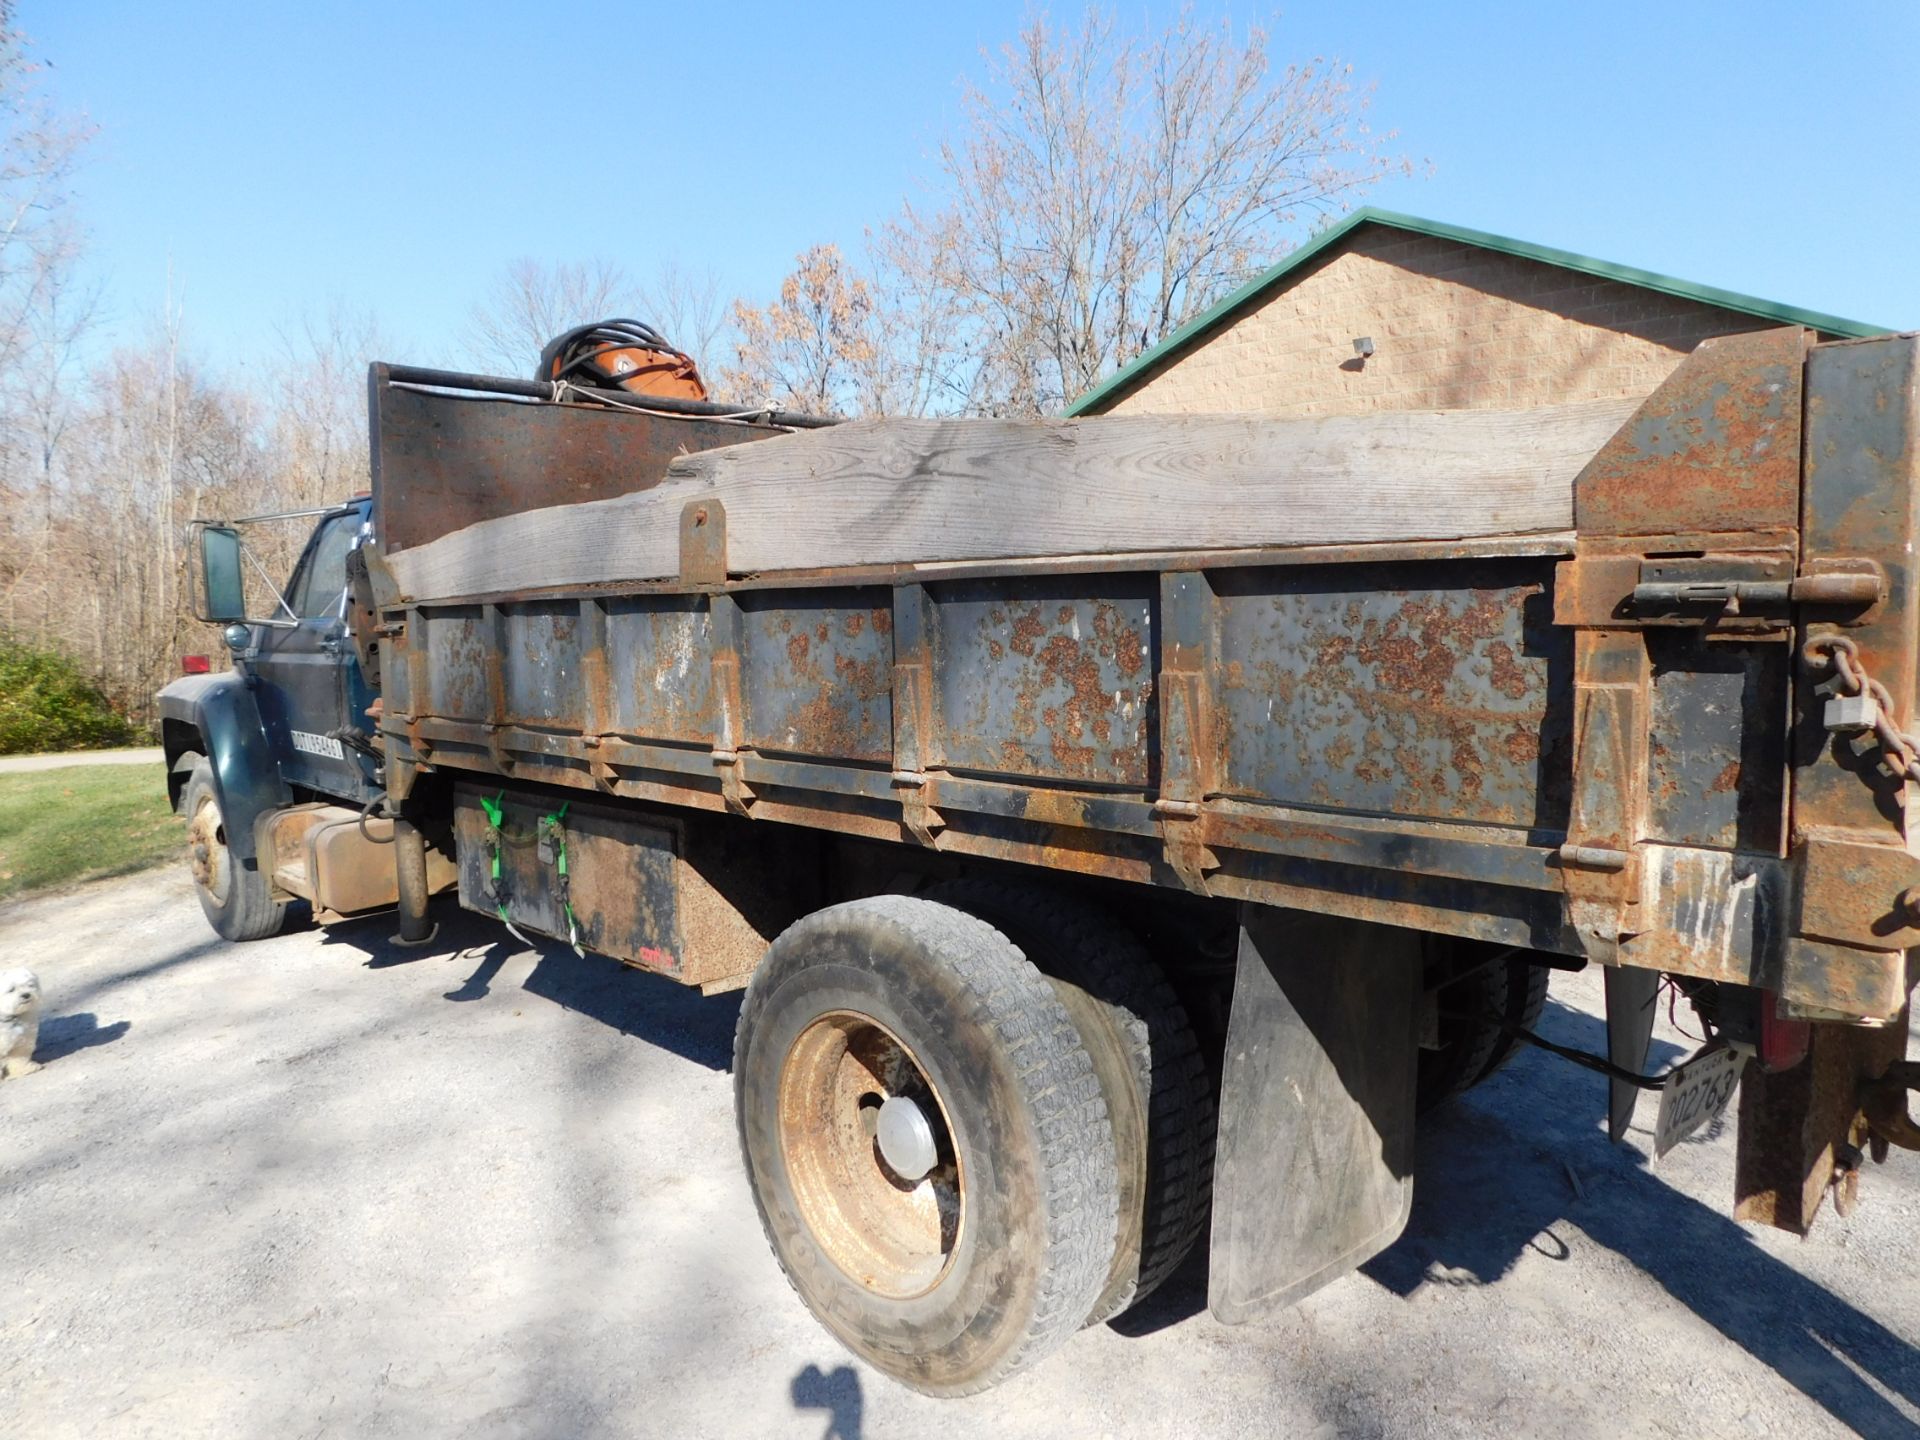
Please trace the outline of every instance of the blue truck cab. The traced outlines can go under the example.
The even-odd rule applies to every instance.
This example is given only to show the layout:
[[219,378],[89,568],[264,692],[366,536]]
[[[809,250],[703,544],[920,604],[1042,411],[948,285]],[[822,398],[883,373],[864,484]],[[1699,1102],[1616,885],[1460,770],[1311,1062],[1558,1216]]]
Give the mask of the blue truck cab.
[[[254,521],[312,519],[312,528],[283,591],[274,589],[269,616],[248,619],[239,576],[249,564],[265,576],[232,525],[200,525],[203,561],[199,617],[223,625],[233,667],[224,673],[185,676],[158,693],[171,800],[188,822],[190,859],[203,907],[217,932],[231,939],[259,938],[280,928],[289,899],[302,898],[341,914],[315,893],[314,878],[300,843],[313,831],[351,819],[364,837],[379,834],[360,817],[384,792],[367,710],[376,700],[349,633],[348,560],[371,535],[370,499],[360,496],[333,507]],[[391,873],[391,858],[360,868]],[[337,897],[350,903],[367,897],[358,893]]]

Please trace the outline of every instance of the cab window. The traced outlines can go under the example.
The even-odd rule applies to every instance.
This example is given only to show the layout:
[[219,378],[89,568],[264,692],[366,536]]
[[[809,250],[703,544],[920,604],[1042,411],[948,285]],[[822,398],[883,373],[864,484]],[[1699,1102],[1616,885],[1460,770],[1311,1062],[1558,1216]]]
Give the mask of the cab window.
[[360,515],[356,512],[334,517],[325,522],[296,572],[287,597],[292,610],[300,618],[321,618],[337,615],[346,585],[346,557],[354,547],[362,523]]

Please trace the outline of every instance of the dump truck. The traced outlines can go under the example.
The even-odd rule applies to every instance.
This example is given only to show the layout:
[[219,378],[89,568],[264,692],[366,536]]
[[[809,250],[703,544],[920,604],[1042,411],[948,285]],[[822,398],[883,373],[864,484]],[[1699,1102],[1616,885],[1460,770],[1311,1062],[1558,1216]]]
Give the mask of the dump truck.
[[[1657,1149],[1737,1103],[1736,1215],[1805,1234],[1822,1205],[1852,1206],[1868,1162],[1920,1144],[1906,1101],[1920,1070],[1905,1054],[1920,918],[1920,852],[1912,827],[1920,653],[1920,336],[1833,342],[1787,327],[1705,342],[1650,396],[1504,413],[823,421],[626,382],[665,363],[638,332],[599,336],[588,370],[545,356],[533,381],[379,364],[370,369],[371,492],[320,511],[284,590],[241,523],[196,523],[198,615],[224,628],[232,670],[179,680],[161,695],[168,773],[205,914],[232,941],[270,936],[300,901],[322,922],[396,910],[399,945],[429,944],[440,891],[514,929],[741,999],[732,1075],[743,1165],[771,1246],[802,1302],[854,1353],[922,1392],[986,1388],[1145,1297],[1206,1237],[1209,1310],[1228,1324],[1260,1318],[1350,1271],[1396,1239],[1408,1218],[1418,1118],[1533,1045],[1595,1070],[1595,1113],[1621,1138],[1643,1091],[1658,1091]],[[1604,977],[1607,1040],[1584,1051],[1538,1033],[1548,976],[1592,964]],[[1646,1073],[1654,1012],[1683,1002],[1706,1028],[1701,1052],[1667,1073]]]

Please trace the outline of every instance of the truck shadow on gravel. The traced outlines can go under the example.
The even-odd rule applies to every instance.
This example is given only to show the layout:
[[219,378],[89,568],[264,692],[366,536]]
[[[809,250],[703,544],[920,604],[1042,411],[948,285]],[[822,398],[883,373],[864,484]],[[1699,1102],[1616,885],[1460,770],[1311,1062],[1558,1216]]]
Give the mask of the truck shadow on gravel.
[[714,1071],[730,1070],[734,1030],[742,997],[739,992],[712,997],[668,979],[592,953],[579,957],[563,942],[541,939],[530,949],[505,932],[496,919],[438,902],[432,912],[440,927],[432,942],[421,948],[399,946],[391,937],[395,922],[390,914],[332,927],[322,933],[323,945],[344,944],[365,955],[365,967],[376,970],[407,964],[432,964],[447,970],[452,985],[442,997],[452,1003],[473,1003],[489,998],[502,974],[517,957],[536,956],[530,971],[512,986]]
[[[1474,1094],[1422,1120],[1412,1215],[1403,1237],[1359,1272],[1402,1298],[1430,1285],[1483,1286],[1497,1284],[1529,1249],[1552,1260],[1567,1260],[1577,1245],[1599,1244],[1628,1260],[1689,1310],[1853,1430],[1865,1436],[1914,1436],[1914,1424],[1868,1381],[1920,1408],[1920,1348],[1769,1254],[1747,1228],[1658,1179],[1639,1149],[1608,1144],[1603,1133],[1605,1081],[1545,1056],[1528,1052]],[[1123,1335],[1146,1335],[1206,1311],[1207,1269],[1203,1246],[1146,1303],[1112,1323]],[[1554,1040],[1597,1052],[1606,1048],[1603,1021],[1551,1000],[1540,1030]],[[1678,1047],[1657,1042],[1649,1064],[1661,1068],[1684,1057]],[[1647,1096],[1637,1124],[1650,1126],[1654,1099]]]
[[[1562,1260],[1583,1240],[1607,1247],[1634,1265],[1688,1309],[1852,1429],[1866,1436],[1912,1436],[1912,1422],[1862,1377],[1920,1407],[1920,1350],[1863,1312],[1768,1254],[1746,1227],[1659,1180],[1640,1149],[1608,1144],[1599,1128],[1605,1102],[1604,1082],[1542,1056],[1528,1054],[1481,1092],[1429,1119],[1420,1142],[1413,1216],[1401,1240],[1363,1267],[1362,1273],[1402,1297],[1428,1284],[1488,1285],[1497,1282],[1527,1250]],[[1604,1025],[1597,1017],[1551,1002],[1541,1028],[1550,1038],[1590,1050],[1605,1050]],[[1667,1066],[1683,1055],[1669,1044],[1650,1063]],[[1646,1096],[1637,1124],[1650,1126],[1655,1098]]]

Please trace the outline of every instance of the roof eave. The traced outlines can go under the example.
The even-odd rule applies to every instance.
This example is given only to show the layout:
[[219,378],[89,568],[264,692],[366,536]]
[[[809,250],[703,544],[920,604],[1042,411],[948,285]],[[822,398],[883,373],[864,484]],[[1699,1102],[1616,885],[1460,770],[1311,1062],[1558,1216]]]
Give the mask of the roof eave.
[[1491,250],[1786,325],[1799,325],[1836,338],[1866,338],[1892,332],[1884,327],[1791,306],[1511,238],[1372,207],[1362,207],[1281,259],[1278,263],[1179,328],[1076,399],[1062,413],[1077,417],[1128,389],[1155,367],[1176,358],[1199,340],[1232,321],[1243,306],[1326,252],[1363,224],[1370,223]]

